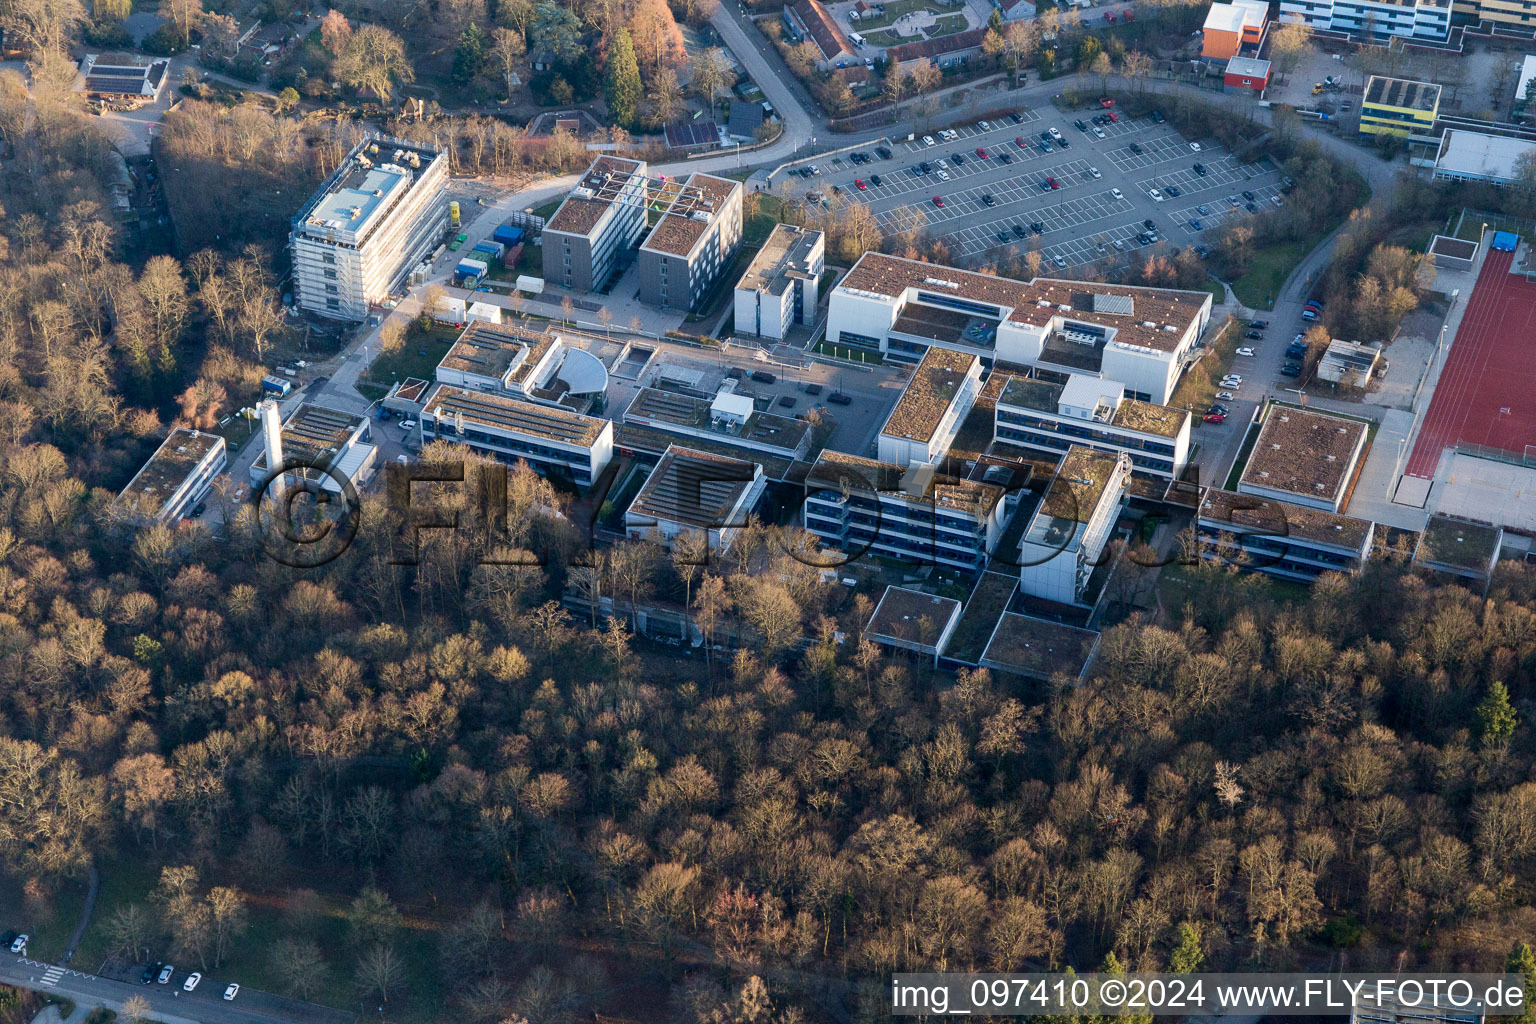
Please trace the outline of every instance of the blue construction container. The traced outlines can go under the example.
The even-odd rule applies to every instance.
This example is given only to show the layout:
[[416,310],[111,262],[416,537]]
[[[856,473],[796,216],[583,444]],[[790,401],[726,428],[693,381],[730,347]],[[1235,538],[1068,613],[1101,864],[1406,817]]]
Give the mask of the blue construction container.
[[493,240],[509,247],[522,241],[525,233],[523,228],[505,224],[495,228],[492,236]]

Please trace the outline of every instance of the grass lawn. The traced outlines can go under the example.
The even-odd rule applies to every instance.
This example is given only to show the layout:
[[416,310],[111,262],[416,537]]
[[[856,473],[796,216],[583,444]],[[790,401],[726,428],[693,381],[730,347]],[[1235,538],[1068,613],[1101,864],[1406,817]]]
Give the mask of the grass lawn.
[[926,30],[926,34],[930,39],[958,33],[967,30],[968,22],[964,14],[952,14],[940,17],[934,26]]
[[913,11],[937,8],[928,0],[887,0],[884,15],[864,16],[856,23],[849,22],[850,27],[862,35],[867,35],[863,29],[877,29],[886,27],[892,24],[900,17]]
[[1507,216],[1480,212],[1468,209],[1464,211],[1456,236],[1463,240],[1477,242],[1482,237],[1483,227],[1486,223],[1488,231],[1507,231],[1516,233],[1529,243],[1534,237],[1530,224]]
[[880,354],[849,346],[832,344],[822,341],[815,346],[815,351],[824,355],[853,362],[879,364],[883,363],[883,358]]
[[890,47],[913,41],[915,37],[898,35],[894,30],[883,29],[860,33],[870,45],[883,47]]
[[757,211],[744,220],[742,237],[744,246],[761,247],[777,223],[781,221],[784,203],[780,197],[765,193],[756,193],[757,201]]
[[1214,279],[1208,278],[1202,287],[1212,294],[1214,302],[1219,304],[1225,302],[1226,298],[1226,287],[1220,282]]
[[84,879],[68,882],[46,902],[40,913],[29,913],[23,895],[22,880],[0,873],[0,920],[6,922],[6,928],[29,934],[28,955],[33,959],[54,962],[61,957],[79,920],[87,887]]
[[1213,340],[1209,351],[1185,374],[1168,404],[1172,407],[1189,409],[1193,414],[1202,413],[1214,399],[1217,388],[1216,383],[1231,365],[1241,334],[1241,321],[1231,320],[1226,329]]
[[1227,478],[1223,484],[1223,488],[1234,492],[1249,459],[1261,429],[1261,425],[1250,425],[1248,429],[1238,455],[1234,462]]
[[435,326],[424,332],[414,320],[409,328],[404,343],[398,351],[380,355],[373,362],[364,378],[368,382],[387,388],[396,381],[409,377],[432,380],[437,364],[441,361],[459,332],[451,327]]
[[1270,246],[1260,251],[1253,260],[1247,275],[1232,282],[1232,291],[1239,301],[1248,308],[1269,310],[1285,281],[1297,265],[1325,236],[1324,232],[1313,238]]
[[532,209],[532,214],[541,218],[547,221],[554,213],[558,208],[563,200],[556,199]]

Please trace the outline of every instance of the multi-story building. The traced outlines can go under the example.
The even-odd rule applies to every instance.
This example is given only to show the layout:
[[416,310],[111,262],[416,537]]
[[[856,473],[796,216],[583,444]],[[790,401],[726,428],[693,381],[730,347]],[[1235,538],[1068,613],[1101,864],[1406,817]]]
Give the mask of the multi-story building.
[[175,428],[119,495],[116,505],[134,517],[159,523],[167,523],[186,516],[208,495],[214,479],[224,471],[227,463],[226,444],[222,436],[185,428]]
[[1415,566],[1470,580],[1486,586],[1498,561],[1504,535],[1502,527],[1436,513],[1429,517],[1415,547],[1413,562]]
[[998,544],[1005,516],[1005,489],[993,485],[941,476],[932,465],[899,466],[824,449],[806,477],[806,499],[801,509],[805,528],[831,546],[857,557],[869,553],[916,565],[939,564],[970,571],[980,571]]
[[290,241],[296,302],[301,308],[326,317],[359,321],[366,318],[370,305],[384,301],[431,252],[447,229],[448,215],[444,194],[447,178],[447,154],[439,148],[380,136],[369,136],[357,145],[293,219]]
[[1197,521],[1197,538],[1200,556],[1205,560],[1308,584],[1327,571],[1351,572],[1359,569],[1369,556],[1374,529],[1371,521],[1280,501],[1211,488],[1203,494]]
[[1536,156],[1536,143],[1521,139],[1453,129],[1446,129],[1435,160],[1433,176],[1436,180],[1471,181],[1503,187],[1513,185],[1528,187],[1535,183],[1521,173]]
[[626,532],[631,538],[658,537],[668,545],[683,532],[705,535],[710,552],[725,553],[767,489],[763,468],[756,463],[673,445],[664,453],[625,513]]
[[864,633],[872,642],[897,649],[915,652],[935,660],[945,648],[961,616],[962,604],[957,600],[893,585],[887,587],[871,616]]
[[1128,454],[1137,477],[1174,480],[1183,472],[1188,459],[1191,419],[1187,411],[1125,398],[1122,383],[1074,373],[1062,384],[1014,376],[1003,386],[995,408],[995,439],[1057,455],[1063,455],[1075,444],[1106,452]]
[[504,395],[473,392],[457,386],[437,384],[425,401],[421,419],[422,441],[444,440],[461,443],[482,454],[510,463],[523,461],[540,474],[566,477],[585,488],[600,476],[613,454],[613,426],[611,421],[544,404],[536,404]]
[[1346,34],[1366,42],[1378,42],[1394,36],[1429,42],[1444,42],[1448,39],[1451,22],[1451,0],[1281,0],[1280,19],[1283,23],[1303,23],[1315,29]]
[[473,321],[459,336],[436,368],[435,381],[470,390],[503,393],[532,402],[570,405],[577,396],[604,396],[608,380],[607,369],[595,355],[568,345],[559,335],[532,331],[513,326]]
[[1256,53],[1263,40],[1268,19],[1268,3],[1263,0],[1234,0],[1230,3],[1216,1],[1209,7],[1202,31],[1202,58],[1219,64],[1239,55],[1245,45],[1252,48],[1250,52]]
[[641,301],[663,308],[690,311],[699,303],[729,263],[742,239],[742,183],[696,172],[685,181],[664,183],[661,199],[669,205],[639,249],[638,266]]
[[949,449],[981,389],[981,362],[975,355],[931,347],[924,355],[877,437],[877,453],[880,461],[900,466],[938,462]]
[[1441,85],[1377,76],[1371,76],[1367,81],[1361,104],[1359,130],[1363,134],[1389,134],[1401,136],[1429,132],[1437,116],[1441,93]]
[[853,41],[820,0],[795,0],[784,8],[784,22],[797,39],[810,39],[821,53],[821,59],[818,63],[822,70],[858,61]]
[[782,339],[794,323],[812,323],[819,300],[819,281],[824,268],[824,237],[821,231],[778,223],[736,286],[734,297],[734,329],[737,334]]
[[[1536,27],[1536,0],[1454,0],[1453,13],[1475,23],[1481,23],[1491,27],[1520,30],[1529,33]],[[1522,94],[1517,91],[1516,96],[1518,102]]]
[[1019,545],[1020,587],[1025,594],[1064,604],[1085,605],[1091,579],[1113,530],[1132,469],[1129,456],[1098,451],[1081,446],[1072,446],[1063,458],[1040,503],[1026,527]]
[[753,453],[793,460],[808,456],[811,442],[811,428],[805,421],[757,411],[751,397],[724,390],[712,400],[683,393],[655,388],[640,388],[622,415],[624,424],[644,427],[674,435],[685,445],[691,440],[706,441],[740,450],[745,457]]
[[260,492],[276,481],[269,481],[269,468],[283,463],[289,467],[281,486],[298,485],[337,494],[343,491],[342,477],[353,487],[361,487],[374,473],[379,448],[372,441],[368,417],[329,409],[306,403],[299,405],[279,426],[277,404],[269,401],[263,404],[264,426],[271,417],[264,448],[250,466],[248,477],[253,492]]
[[986,366],[997,362],[1036,366],[1049,373],[1089,372],[1123,382],[1128,397],[1165,404],[1191,359],[1191,350],[1209,321],[1213,301],[1210,293],[1039,278],[1024,282],[870,252],[865,254],[830,293],[827,343],[878,354],[893,362],[918,362],[929,348],[937,347],[975,354]]
[[543,266],[545,283],[578,291],[602,291],[607,288],[645,232],[648,189],[646,162],[604,155],[597,157],[542,229]]
[[1237,492],[1332,512],[1343,511],[1365,448],[1368,430],[1366,422],[1276,404],[1271,405],[1238,483]]

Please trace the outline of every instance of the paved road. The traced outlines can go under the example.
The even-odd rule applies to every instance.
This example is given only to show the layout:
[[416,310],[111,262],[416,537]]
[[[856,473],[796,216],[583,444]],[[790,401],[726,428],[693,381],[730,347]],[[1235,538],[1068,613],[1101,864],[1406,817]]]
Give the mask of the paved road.
[[352,1024],[357,1015],[309,1003],[302,1003],[259,992],[242,990],[232,1003],[221,1000],[227,982],[209,977],[191,994],[180,990],[185,976],[178,974],[169,985],[138,985],[72,970],[21,957],[6,957],[0,961],[0,982],[42,993],[64,996],[80,1004],[106,1006],[120,1013],[127,998],[137,995],[148,1000],[154,1018],[167,1024],[272,1024],[279,1021],[300,1024]]

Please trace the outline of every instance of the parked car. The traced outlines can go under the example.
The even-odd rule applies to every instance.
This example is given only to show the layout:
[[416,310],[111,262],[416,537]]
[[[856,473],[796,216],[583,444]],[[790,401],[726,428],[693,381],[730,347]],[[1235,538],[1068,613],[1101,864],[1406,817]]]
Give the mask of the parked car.
[[978,127],[983,131],[987,131],[991,130],[991,124],[985,120],[978,121]]
[[1252,191],[1246,190],[1241,193],[1243,199],[1251,201],[1255,199],[1255,195]]
[[1143,221],[1143,227],[1150,231],[1155,230],[1155,222],[1149,218]]
[[1124,250],[1124,243],[1120,240],[1117,239],[1112,241],[1112,247],[1118,252]]
[[[1254,320],[1250,322],[1250,327],[1261,330],[1266,329],[1269,325],[1268,321],[1264,320]],[[1202,206],[1202,213],[1204,209]]]
[[1210,211],[1207,205],[1202,204],[1197,207],[1197,212],[1202,215],[1208,215]]
[[1102,128],[1095,125],[1092,130],[1096,138],[1105,140],[1106,136]]
[[1216,393],[1216,398],[1226,401],[1231,401],[1235,400],[1235,394],[1231,391],[1223,390]]
[[1111,188],[1111,196],[1116,200],[1123,200],[1123,194],[1119,188]]
[[1060,140],[1063,136],[1059,129],[1054,126],[1048,129],[1048,133],[1053,139]]
[[235,999],[240,989],[239,983],[231,983],[225,990],[223,997],[224,1001],[231,1001]]
[[1021,114],[1016,113],[1012,113],[1008,115],[1011,121],[1016,125],[1022,123],[1023,119]]
[[1251,213],[1255,213],[1259,211],[1257,207],[1254,203],[1250,202],[1245,204],[1245,209]]
[[1202,147],[1199,142],[1190,142],[1189,145],[1190,149],[1195,152],[1202,152]]
[[1074,126],[1080,131],[1086,133],[1088,130],[1088,125],[1081,119],[1076,119],[1074,122]]
[[190,992],[195,990],[202,977],[201,972],[193,972],[185,979],[182,990]]
[[877,147],[876,151],[882,160],[890,160],[893,154],[891,150],[883,146],[881,147]]
[[867,190],[867,183],[862,179],[855,179],[854,183],[857,189],[861,191]]
[[1226,416],[1219,413],[1211,412],[1204,415],[1203,422],[1211,424],[1219,424],[1224,423]]
[[1060,147],[1064,150],[1070,148],[1070,141],[1064,137],[1059,137],[1057,141]]
[[1189,223],[1190,228],[1197,231],[1203,229],[1203,223],[1197,218],[1191,218]]
[[157,976],[157,983],[163,985],[169,982],[174,972],[174,967],[170,964],[164,964]]
[[1060,188],[1060,182],[1054,177],[1050,177],[1045,181],[1051,190],[1056,190]]
[[1102,108],[1110,108],[1114,106],[1115,102],[1113,99],[1106,96],[1099,99],[1099,103]]
[[1262,340],[1264,336],[1261,331],[1253,330],[1249,330],[1245,335],[1246,338],[1250,340]]
[[984,193],[980,198],[985,205],[989,207],[995,205],[995,198],[989,193]]
[[1100,179],[1102,175],[1098,168],[1091,165],[1088,170],[1092,179]]
[[153,983],[159,971],[159,964],[152,961],[146,967],[140,978],[141,984],[148,985]]
[[1200,163],[1195,163],[1192,168],[1197,175],[1202,176],[1206,176],[1207,171],[1204,165]]
[[943,197],[937,195],[932,197],[933,204],[937,207],[944,207],[944,201]]
[[959,153],[954,153],[951,158],[956,167],[962,165],[965,161],[964,155]]
[[1012,226],[1012,230],[1015,237],[1019,239],[1023,239],[1027,237],[1028,233],[1028,229],[1021,224],[1016,224]]
[[1000,151],[998,158],[1003,164],[1010,164],[1014,161],[1012,155],[1005,151]]
[[1169,185],[1164,188],[1167,194],[1172,197],[1177,197],[1182,194],[1181,190],[1175,185]]
[[1044,227],[1043,222],[1037,221],[1031,223],[1031,229],[1036,235],[1043,234]]
[[923,136],[923,141],[925,145],[930,147],[936,145],[934,138],[930,135]]
[[878,187],[882,186],[883,182],[879,174],[873,174],[869,180],[871,185]]
[[14,954],[24,954],[30,937],[26,934],[14,935],[9,945],[10,952]]
[[1160,110],[1153,110],[1151,113],[1152,120],[1157,124],[1163,124],[1166,119]]
[[1236,354],[1241,357],[1254,357],[1255,351],[1253,348],[1244,346],[1236,349]]
[[1009,241],[1009,237],[1006,231],[1001,229],[994,233],[995,240],[1000,244],[1005,244]]
[[1296,378],[1300,377],[1303,371],[1301,365],[1294,363],[1286,363],[1282,368],[1281,375],[1290,378]]
[[1213,402],[1208,411],[1211,412],[1216,412],[1224,415],[1228,415],[1230,411],[1227,406],[1219,402]]
[[976,156],[981,159],[986,159],[988,155],[986,149],[983,147],[978,146],[975,150]]
[[1128,147],[1133,154],[1143,154],[1143,148],[1137,143],[1133,142]]

